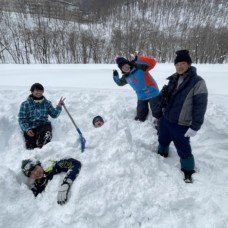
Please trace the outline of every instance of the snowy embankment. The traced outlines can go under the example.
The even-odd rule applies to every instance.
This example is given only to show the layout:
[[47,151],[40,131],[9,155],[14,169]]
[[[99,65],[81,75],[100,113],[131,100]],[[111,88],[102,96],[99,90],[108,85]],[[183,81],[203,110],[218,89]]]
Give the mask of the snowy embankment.
[[[76,228],[142,228],[160,227],[186,228],[190,227],[227,228],[228,214],[228,98],[227,86],[228,65],[197,65],[198,72],[206,81],[209,91],[209,102],[204,124],[202,128],[192,140],[192,146],[195,157],[197,173],[193,175],[194,184],[185,184],[180,169],[179,159],[173,146],[171,146],[171,157],[164,159],[156,154],[157,142],[157,135],[152,126],[151,115],[146,122],[142,123],[134,121],[136,102],[136,97],[134,93],[128,86],[122,87],[117,87],[112,80],[112,70],[115,66],[109,65],[2,65],[0,69],[0,181],[0,227],[15,228],[40,228],[49,227],[62,228],[70,226]],[[20,104],[29,94],[30,85],[38,81],[45,86],[45,96],[56,104],[61,96],[66,97],[66,105],[87,140],[85,152],[81,154],[77,132],[64,110],[58,119],[51,119],[53,127],[53,140],[43,148],[30,151],[25,150],[17,120],[17,116]],[[49,160],[57,160],[66,157],[72,157],[81,161],[83,165],[80,174],[72,186],[68,203],[63,206],[57,204],[57,190],[64,174],[58,175],[47,186],[46,191],[35,199],[25,185],[21,185],[17,182],[16,175],[19,171],[22,159],[31,158],[37,158],[44,164]],[[166,82],[165,78],[174,72],[174,64],[158,64],[152,72],[160,87]],[[96,129],[92,127],[92,118],[98,114],[104,117],[106,122],[103,127]]]

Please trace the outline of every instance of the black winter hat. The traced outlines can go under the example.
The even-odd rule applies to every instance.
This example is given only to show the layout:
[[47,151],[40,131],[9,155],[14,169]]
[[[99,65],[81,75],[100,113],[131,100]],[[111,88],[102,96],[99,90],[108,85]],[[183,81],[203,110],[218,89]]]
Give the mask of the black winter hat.
[[39,83],[36,83],[32,85],[30,89],[31,93],[32,92],[36,89],[36,90],[40,90],[44,91],[44,87]]
[[177,55],[174,61],[174,65],[175,65],[179,62],[186,62],[190,65],[192,62],[191,57],[189,55],[189,51],[187,50],[180,50],[176,52],[176,56]]
[[37,160],[33,160],[35,161],[28,159],[24,160],[22,162],[21,168],[24,174],[29,177],[30,172],[38,165],[41,165],[41,162]]
[[117,57],[116,60],[116,62],[120,70],[122,69],[123,65],[127,64],[131,65],[130,64],[129,60],[128,60],[123,57]]
[[104,121],[102,117],[101,116],[98,116],[94,117],[92,122],[95,127],[95,123],[98,121],[100,121],[104,123]]

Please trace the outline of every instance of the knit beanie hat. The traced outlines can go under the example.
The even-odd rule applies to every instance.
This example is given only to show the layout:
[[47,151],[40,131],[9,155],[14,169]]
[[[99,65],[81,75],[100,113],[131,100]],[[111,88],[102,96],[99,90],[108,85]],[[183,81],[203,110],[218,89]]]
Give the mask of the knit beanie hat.
[[128,64],[130,65],[130,62],[126,59],[123,57],[117,57],[116,60],[116,62],[120,70],[122,69],[123,65]]
[[174,61],[174,65],[175,65],[179,62],[186,62],[190,65],[192,62],[191,57],[189,55],[189,51],[187,50],[180,50],[176,52],[176,56],[177,55]]
[[37,160],[33,160],[28,159],[24,160],[22,162],[21,168],[24,174],[29,177],[30,173],[37,165],[41,165],[41,162]]
[[31,93],[32,92],[35,90],[40,90],[44,91],[44,87],[39,83],[36,83],[32,85],[30,89]]

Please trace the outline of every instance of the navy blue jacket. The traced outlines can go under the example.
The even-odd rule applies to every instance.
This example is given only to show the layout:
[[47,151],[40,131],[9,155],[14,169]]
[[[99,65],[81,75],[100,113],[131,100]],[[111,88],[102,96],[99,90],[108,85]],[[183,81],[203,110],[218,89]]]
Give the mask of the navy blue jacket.
[[165,100],[163,108],[163,115],[169,122],[175,123],[179,125],[188,126],[195,131],[199,130],[204,120],[204,116],[206,111],[208,94],[207,88],[205,82],[201,77],[197,75],[195,66],[190,68],[184,77],[183,81],[177,88],[178,80],[180,76],[176,73],[167,78],[169,81],[165,96]]

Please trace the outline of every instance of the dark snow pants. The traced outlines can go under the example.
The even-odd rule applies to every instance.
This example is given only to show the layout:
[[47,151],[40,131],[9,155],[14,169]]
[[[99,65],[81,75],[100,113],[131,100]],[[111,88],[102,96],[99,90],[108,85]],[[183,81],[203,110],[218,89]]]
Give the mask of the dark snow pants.
[[36,136],[30,137],[26,134],[28,133],[24,133],[25,143],[26,149],[42,148],[43,146],[44,145],[51,141],[52,137],[52,128],[50,123],[43,125],[38,127],[34,129],[32,129],[35,135]]
[[160,119],[159,128],[159,135],[158,140],[159,142],[158,153],[162,155],[164,154],[168,154],[169,146],[172,140],[174,144],[178,154],[180,158],[181,166],[182,169],[187,170],[194,170],[194,165],[195,167],[194,160],[194,156],[193,158],[190,142],[190,138],[188,137],[184,137],[184,135],[188,129],[190,127],[186,126],[183,126],[169,122],[168,120],[163,117]]
[[154,117],[159,119],[157,111],[161,112],[160,111],[158,108],[158,101],[159,97],[158,96],[147,100],[138,100],[137,105],[137,117],[136,115],[137,120],[139,120],[143,122],[145,121],[149,112],[149,110],[148,103],[149,103],[153,118]]

